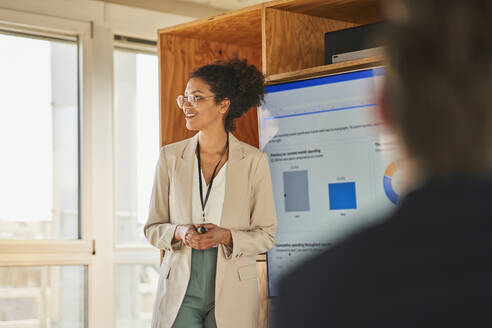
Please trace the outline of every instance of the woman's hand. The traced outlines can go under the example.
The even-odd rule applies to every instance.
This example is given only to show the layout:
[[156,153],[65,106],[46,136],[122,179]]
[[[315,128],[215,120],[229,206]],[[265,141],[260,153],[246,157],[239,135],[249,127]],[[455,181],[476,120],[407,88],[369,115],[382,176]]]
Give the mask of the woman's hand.
[[[232,239],[231,235],[230,230],[222,228],[214,224],[207,223],[205,224],[198,224],[194,226],[196,232],[192,234],[187,234],[185,237],[185,244],[189,244],[192,248],[200,250],[205,250],[215,246],[221,244],[232,246]],[[201,226],[205,227],[207,230],[204,234],[199,234],[196,230]]]
[[188,238],[189,240],[189,236],[196,235],[194,234],[198,235],[198,233],[196,230],[195,225],[190,224],[187,224],[183,225],[178,225],[175,231],[174,237],[174,241],[178,241],[181,240],[186,246],[190,246],[187,241]]

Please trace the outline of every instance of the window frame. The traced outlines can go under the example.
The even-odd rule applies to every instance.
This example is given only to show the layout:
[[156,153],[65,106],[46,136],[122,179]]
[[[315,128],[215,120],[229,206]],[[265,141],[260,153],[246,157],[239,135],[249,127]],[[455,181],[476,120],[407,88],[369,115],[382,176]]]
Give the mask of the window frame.
[[[94,23],[35,14],[0,8],[0,29],[15,33],[22,33],[36,37],[46,38],[70,36],[78,38],[78,72],[79,148],[79,234],[80,240],[0,240],[0,266],[48,266],[81,265],[86,267],[86,289],[85,326],[90,328],[98,326],[114,327],[113,315],[106,313],[114,311],[114,299],[104,286],[112,287],[114,278],[111,265],[107,265],[112,254],[104,250],[112,249],[101,245],[96,249],[96,240],[101,244],[105,243],[104,233],[113,220],[108,220],[101,226],[94,224],[98,218],[112,216],[112,197],[107,203],[96,200],[99,195],[107,195],[107,189],[113,194],[111,170],[107,171],[111,164],[111,154],[101,158],[101,154],[107,154],[107,149],[112,150],[111,132],[108,140],[107,129],[112,127],[111,117],[112,95],[103,95],[104,90],[111,90],[111,80],[103,77],[104,68],[112,65],[112,58],[104,53],[105,49],[97,46],[108,42],[112,43],[110,28],[95,26]],[[107,108],[109,102],[109,110],[97,112],[97,108]],[[106,162],[105,167],[100,165],[101,161]],[[109,114],[109,121],[103,114]],[[102,182],[107,188],[100,188]],[[98,248],[103,251],[97,253]]]
[[[115,205],[113,220],[114,224],[113,235],[113,259],[112,263],[114,271],[116,275],[118,265],[128,265],[137,264],[144,265],[142,264],[154,265],[158,268],[160,265],[160,250],[157,249],[149,244],[147,245],[117,245],[116,230],[116,202]],[[123,42],[114,40],[113,55],[115,51],[123,51],[138,54],[154,55],[158,57],[157,45],[155,46],[143,45],[130,42]],[[116,301],[117,295],[117,280],[115,275],[114,284],[114,298]],[[158,117],[159,123],[158,127],[160,136],[161,130],[161,113],[159,109],[159,113]],[[113,316],[115,324],[116,324],[117,307],[116,302],[114,307],[115,311]],[[114,161],[113,172],[114,176],[116,176],[116,161]],[[113,120],[116,115],[114,105],[113,108]],[[114,131],[114,139],[116,145],[116,131]],[[114,189],[116,198],[116,186],[115,184]],[[158,148],[155,152],[159,152]]]
[[82,145],[84,136],[83,127],[81,121],[84,114],[83,103],[82,82],[87,73],[82,71],[81,61],[87,54],[87,37],[90,33],[91,26],[87,23],[70,21],[64,19],[41,16],[34,14],[23,13],[11,10],[0,9],[0,30],[8,33],[21,34],[27,37],[47,39],[69,39],[78,38],[78,90],[79,96],[78,102],[79,120],[78,124],[79,130],[79,221],[79,234],[81,238],[77,240],[0,240],[0,264],[8,266],[3,254],[16,254],[19,260],[31,254],[44,255],[47,261],[52,254],[57,260],[52,264],[66,264],[56,255],[69,253],[83,256],[85,265],[90,262],[90,256],[94,251],[94,246],[90,218],[86,216],[87,210],[84,200],[85,198],[82,174],[84,164],[82,163],[85,156]]
[[[0,8],[0,30],[5,30],[15,33],[24,33],[44,38],[78,38],[79,104],[79,156],[80,240],[0,240],[0,266],[38,266],[83,265],[87,267],[86,298],[86,327],[116,327],[116,266],[120,264],[159,264],[159,249],[146,246],[116,246],[115,213],[115,174],[114,151],[113,67],[114,51],[117,47],[123,50],[158,55],[157,46],[138,45],[114,40],[114,34],[124,27],[120,21],[116,26],[102,14],[102,10],[110,9],[109,14],[114,6],[96,3],[84,13],[78,14],[83,5],[75,4],[65,4],[55,15],[66,12],[70,19],[52,16],[39,8],[32,11],[41,13],[24,12],[22,8],[8,9]],[[126,28],[130,30],[135,22],[131,20]],[[57,3],[53,0],[48,7],[58,7]],[[142,23],[146,23],[145,19],[141,18]],[[116,12],[108,17],[116,16]]]
[[[156,249],[152,246],[148,245],[117,245],[116,219],[116,204],[115,202],[114,216],[113,218],[114,222],[113,237],[114,239],[115,263],[120,264],[128,264],[132,263],[139,264],[152,264],[147,262],[149,257],[146,251]],[[113,55],[115,51],[122,51],[137,54],[153,55],[158,56],[157,45],[152,47],[147,45],[142,46],[140,44],[128,42],[121,42],[114,40]],[[161,132],[161,113],[159,109],[158,121],[159,119],[159,136]],[[125,260],[125,252],[128,252],[129,256],[136,261],[128,262],[131,259]],[[116,161],[115,159],[113,169],[113,175],[116,176]],[[142,262],[132,254],[139,254],[142,258],[144,262]],[[113,105],[113,119],[115,119],[116,115],[115,109]],[[115,145],[116,143],[116,129],[114,135]],[[116,198],[116,182],[114,186],[115,196]],[[113,85],[113,91],[114,89],[114,83]],[[157,153],[160,150],[156,150]]]

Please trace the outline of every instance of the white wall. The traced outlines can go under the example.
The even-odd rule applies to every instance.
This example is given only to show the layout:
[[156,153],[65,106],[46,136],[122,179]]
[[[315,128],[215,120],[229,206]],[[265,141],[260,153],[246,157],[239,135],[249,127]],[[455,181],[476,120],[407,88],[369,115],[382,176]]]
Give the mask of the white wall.
[[178,24],[195,19],[197,17],[190,17],[174,14],[154,11],[99,1],[89,0],[0,0],[0,8],[21,12],[84,22],[88,22],[97,25],[102,25],[111,29],[113,33],[128,36],[152,40],[157,40],[157,29]]

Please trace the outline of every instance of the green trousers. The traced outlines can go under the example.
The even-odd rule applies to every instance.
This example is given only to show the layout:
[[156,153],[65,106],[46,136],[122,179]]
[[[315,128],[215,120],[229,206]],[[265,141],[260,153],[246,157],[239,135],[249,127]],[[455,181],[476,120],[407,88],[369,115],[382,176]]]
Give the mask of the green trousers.
[[184,299],[172,328],[216,328],[214,311],[215,307],[215,282],[216,272],[217,248],[212,248],[207,250],[192,250],[191,269],[190,279]]

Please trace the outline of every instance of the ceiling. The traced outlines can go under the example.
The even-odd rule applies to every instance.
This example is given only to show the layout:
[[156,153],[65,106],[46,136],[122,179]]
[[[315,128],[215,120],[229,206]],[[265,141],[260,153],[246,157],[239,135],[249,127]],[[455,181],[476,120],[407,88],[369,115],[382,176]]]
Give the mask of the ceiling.
[[269,0],[98,0],[100,1],[139,8],[163,12],[189,17],[199,18],[216,15],[223,12],[242,8],[264,2]]
[[204,5],[215,8],[229,10],[241,9],[242,8],[260,3],[268,1],[269,0],[175,0],[178,2],[186,2],[199,4]]

